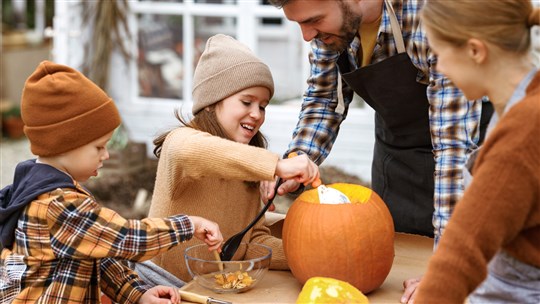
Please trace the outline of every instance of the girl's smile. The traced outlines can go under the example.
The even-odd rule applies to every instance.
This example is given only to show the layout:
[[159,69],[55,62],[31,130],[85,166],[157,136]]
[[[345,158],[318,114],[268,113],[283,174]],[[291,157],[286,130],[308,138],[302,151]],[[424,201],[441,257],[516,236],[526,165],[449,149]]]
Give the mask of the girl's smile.
[[265,120],[265,109],[269,102],[270,92],[266,87],[252,87],[243,90],[225,99],[217,104],[215,109],[217,118],[219,122],[231,140],[243,143],[248,144],[257,133]]

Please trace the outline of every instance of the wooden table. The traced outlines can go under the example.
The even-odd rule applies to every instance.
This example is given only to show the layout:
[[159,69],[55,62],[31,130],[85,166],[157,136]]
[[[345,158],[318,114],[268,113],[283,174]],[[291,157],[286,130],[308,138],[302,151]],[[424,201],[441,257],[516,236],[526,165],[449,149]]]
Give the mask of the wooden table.
[[[371,304],[380,303],[398,303],[403,293],[403,281],[409,278],[418,277],[424,273],[429,259],[432,253],[433,243],[433,239],[416,235],[396,233],[395,240],[395,256],[392,268],[387,278],[381,287],[367,295]],[[292,275],[290,271],[269,271],[263,278],[259,284],[247,292],[238,294],[218,294],[200,287],[196,282],[191,281],[180,289],[183,290],[235,303],[295,303],[302,286]],[[183,301],[181,303],[191,303]]]

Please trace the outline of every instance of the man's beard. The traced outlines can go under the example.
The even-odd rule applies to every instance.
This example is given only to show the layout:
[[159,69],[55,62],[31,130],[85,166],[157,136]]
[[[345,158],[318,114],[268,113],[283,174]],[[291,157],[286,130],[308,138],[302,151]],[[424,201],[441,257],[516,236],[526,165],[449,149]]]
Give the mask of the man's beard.
[[339,52],[343,52],[356,36],[363,16],[354,15],[348,8],[345,3],[340,1],[340,5],[343,17],[343,23],[340,29],[340,33],[337,35],[325,33],[318,33],[316,38],[320,39],[326,36],[333,36],[336,42],[325,44],[328,49]]

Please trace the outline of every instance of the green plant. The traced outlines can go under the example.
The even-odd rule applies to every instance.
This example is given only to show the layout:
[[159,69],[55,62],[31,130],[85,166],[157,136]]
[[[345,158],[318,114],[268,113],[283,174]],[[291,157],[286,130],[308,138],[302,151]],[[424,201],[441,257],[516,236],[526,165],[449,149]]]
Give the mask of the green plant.
[[[1,10],[3,30],[28,29],[33,29],[37,26],[35,24],[36,18],[35,19],[36,10],[36,1],[26,1],[24,12],[18,12],[15,8],[13,4],[14,1],[8,0],[3,0],[1,4]],[[54,0],[45,0],[44,6],[45,14],[45,26],[52,26],[53,22],[55,6]],[[19,1],[23,0],[16,0]]]
[[21,114],[20,107],[16,106],[12,106],[7,109],[3,111],[1,115],[3,120],[10,118],[20,118],[21,116]]
[[1,123],[2,127],[2,133],[7,137],[15,139],[20,138],[24,136],[24,123],[21,116],[20,108],[17,106],[13,106],[3,111],[1,115],[2,119]]

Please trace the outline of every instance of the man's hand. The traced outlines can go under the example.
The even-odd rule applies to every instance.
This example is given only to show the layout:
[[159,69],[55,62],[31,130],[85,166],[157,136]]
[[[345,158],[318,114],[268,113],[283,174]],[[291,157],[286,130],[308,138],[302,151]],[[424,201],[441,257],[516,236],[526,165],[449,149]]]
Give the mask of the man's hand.
[[417,277],[419,278],[413,278],[406,280],[403,282],[404,292],[400,300],[401,303],[405,304],[413,304],[415,296],[415,293],[420,283],[422,277]]

